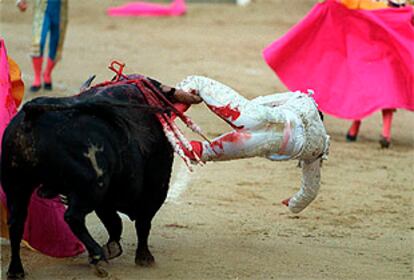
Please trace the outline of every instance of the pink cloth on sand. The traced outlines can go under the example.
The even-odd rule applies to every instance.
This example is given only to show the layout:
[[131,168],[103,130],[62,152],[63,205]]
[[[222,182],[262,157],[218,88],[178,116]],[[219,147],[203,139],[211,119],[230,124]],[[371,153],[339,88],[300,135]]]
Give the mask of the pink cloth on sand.
[[109,16],[162,16],[179,16],[185,14],[186,10],[185,0],[173,0],[173,2],[169,4],[161,4],[146,2],[137,1],[128,3],[124,5],[117,7],[111,7],[106,10]]
[[[73,234],[69,227],[63,219],[63,215],[66,209],[61,202],[57,200],[48,200],[39,198],[35,192],[31,199],[23,238],[33,248],[47,255],[55,257],[65,257],[78,255],[84,251],[84,246],[80,242]],[[16,114],[17,110],[14,100],[11,94],[11,84],[9,76],[9,68],[7,58],[7,53],[3,39],[0,38],[0,141],[5,129],[12,118]],[[0,203],[6,204],[6,196],[0,186]]]
[[398,8],[391,8],[376,10],[351,10],[333,0],[328,0],[314,6],[307,16],[283,36],[266,47],[263,52],[264,59],[290,91],[298,90],[305,91],[312,88],[315,92],[314,97],[321,111],[340,118],[351,119],[361,119],[378,110],[389,108],[396,108],[414,110],[414,28],[411,22],[413,11],[412,7]]

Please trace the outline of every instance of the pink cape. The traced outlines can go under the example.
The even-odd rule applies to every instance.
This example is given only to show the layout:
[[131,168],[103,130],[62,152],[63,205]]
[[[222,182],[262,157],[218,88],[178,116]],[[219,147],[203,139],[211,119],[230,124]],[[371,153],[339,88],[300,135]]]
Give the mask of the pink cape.
[[175,0],[169,5],[153,3],[145,2],[136,1],[138,2],[131,2],[121,6],[117,7],[112,7],[108,8],[107,12],[109,16],[179,16],[185,14],[186,10],[185,0]]
[[396,108],[414,110],[414,29],[411,22],[414,10],[410,7],[396,9],[392,8],[376,10],[351,10],[336,1],[328,1],[316,4],[307,16],[287,33],[264,49],[263,54],[265,60],[290,91],[313,89],[315,93],[314,97],[321,111],[340,118],[351,119],[361,119],[378,110],[389,108]]
[[[35,192],[31,200],[27,217],[23,239],[28,242],[30,246],[39,251],[50,256],[57,257],[65,257],[78,255],[84,251],[84,247],[74,235],[64,220],[63,215],[66,209],[63,204],[56,200],[47,200],[39,198]],[[7,58],[7,53],[3,39],[0,38],[0,138],[1,140],[5,129],[8,124],[17,111],[16,106],[11,94],[11,84],[9,76],[9,68]],[[6,196],[0,186],[0,203],[6,205]]]

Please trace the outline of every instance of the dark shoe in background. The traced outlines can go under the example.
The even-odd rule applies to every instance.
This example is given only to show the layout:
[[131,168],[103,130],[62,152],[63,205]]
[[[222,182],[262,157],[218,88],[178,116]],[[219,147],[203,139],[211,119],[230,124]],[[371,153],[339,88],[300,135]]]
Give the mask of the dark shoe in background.
[[44,83],[43,89],[44,87],[45,90],[49,90],[49,91],[53,89],[52,84],[53,83]]
[[346,135],[346,141],[349,142],[355,142],[357,139],[357,135],[352,135],[348,133]]
[[389,148],[389,147],[391,143],[390,139],[387,138],[381,135],[380,138],[379,142],[381,147],[381,148],[385,149],[384,148],[386,149]]
[[30,91],[33,92],[38,92],[41,88],[41,86],[39,85],[33,85],[30,87]]

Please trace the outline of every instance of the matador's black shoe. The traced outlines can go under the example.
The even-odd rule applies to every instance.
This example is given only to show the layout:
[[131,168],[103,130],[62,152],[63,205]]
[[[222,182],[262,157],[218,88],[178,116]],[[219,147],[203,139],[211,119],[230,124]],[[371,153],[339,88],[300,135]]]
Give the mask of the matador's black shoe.
[[30,91],[33,92],[38,92],[41,88],[41,86],[39,85],[33,85],[30,87]]
[[389,148],[391,143],[390,139],[381,135],[380,138],[379,142],[381,147],[381,148],[385,149]]
[[49,90],[49,91],[53,89],[52,83],[44,83],[43,87],[45,90]]
[[346,141],[349,142],[355,142],[357,139],[357,135],[352,135],[349,133],[347,133],[346,136]]

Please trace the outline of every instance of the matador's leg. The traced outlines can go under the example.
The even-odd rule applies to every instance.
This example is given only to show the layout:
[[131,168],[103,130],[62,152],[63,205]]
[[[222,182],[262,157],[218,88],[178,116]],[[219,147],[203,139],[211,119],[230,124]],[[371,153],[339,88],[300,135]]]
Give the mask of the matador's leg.
[[220,161],[238,159],[260,156],[262,157],[266,157],[281,150],[285,144],[286,138],[284,134],[273,128],[269,127],[268,129],[258,130],[253,130],[233,131],[216,138],[210,143],[206,141],[201,142],[195,141],[191,142],[196,151],[199,153],[200,158],[204,161]]
[[185,90],[196,89],[199,93],[200,96],[208,107],[210,109],[217,115],[231,125],[235,130],[248,129],[257,129],[263,127],[266,123],[267,116],[269,108],[256,103],[253,103],[248,100],[231,88],[217,81],[201,76],[189,76],[178,84],[176,87]]
[[193,148],[203,161],[216,160],[227,160],[261,156],[267,157],[273,154],[282,152],[288,141],[287,132],[290,132],[290,127],[286,128],[286,115],[279,110],[264,106],[256,102],[252,102],[245,98],[229,87],[217,81],[201,76],[189,76],[175,87],[188,91],[192,89],[197,90],[200,96],[206,104],[213,112],[232,126],[235,130],[231,132],[214,139],[211,143],[194,141],[192,143]]

